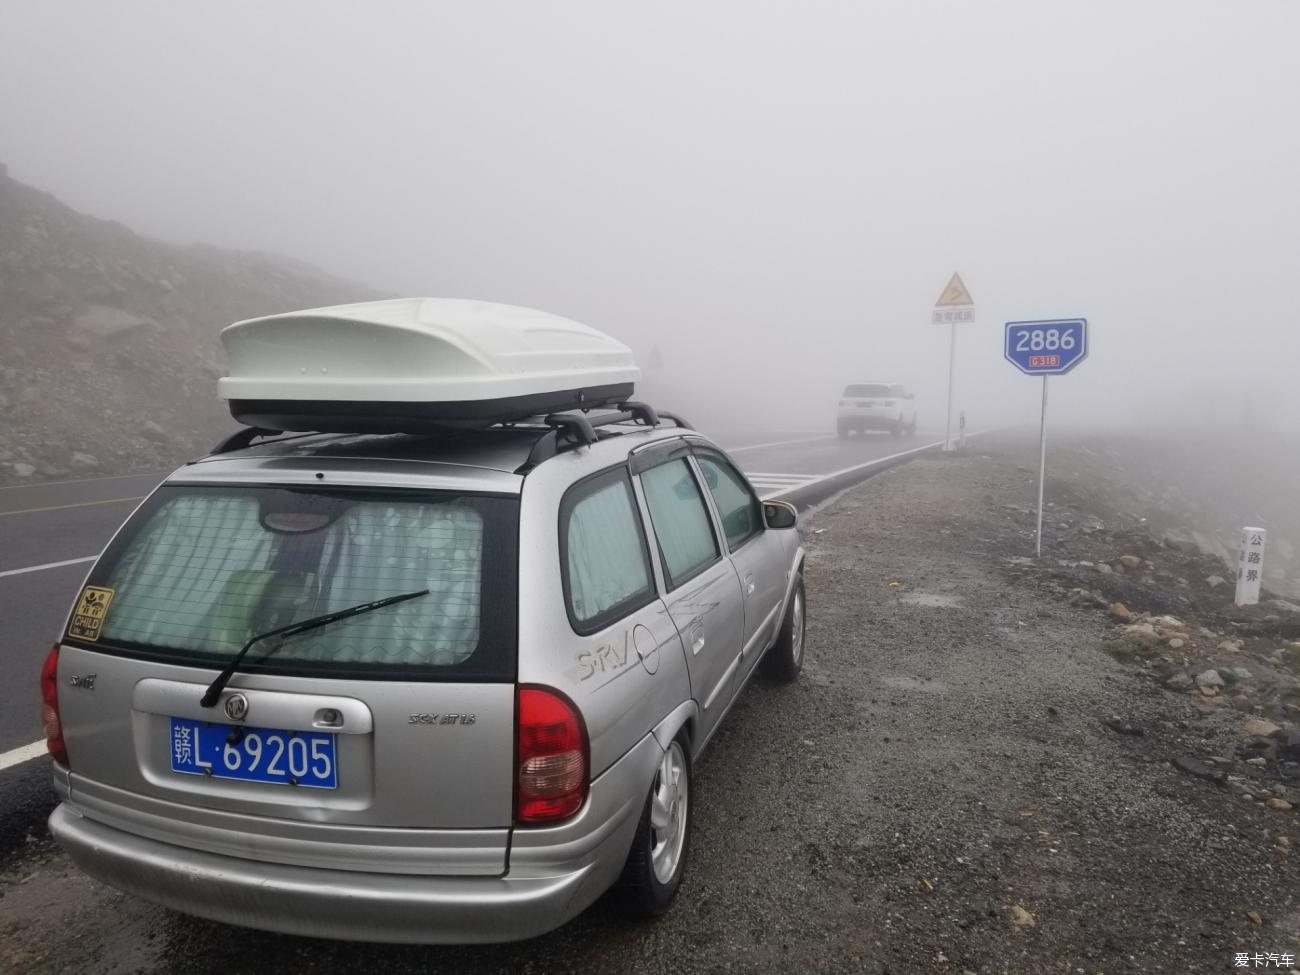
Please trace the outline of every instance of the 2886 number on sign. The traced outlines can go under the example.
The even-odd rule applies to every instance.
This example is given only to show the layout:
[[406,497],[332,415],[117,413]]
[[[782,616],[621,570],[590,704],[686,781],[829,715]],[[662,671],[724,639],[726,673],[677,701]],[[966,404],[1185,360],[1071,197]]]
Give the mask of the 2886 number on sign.
[[1006,323],[1004,356],[1025,373],[1047,375],[1066,373],[1088,354],[1087,322],[1084,318],[1060,320]]

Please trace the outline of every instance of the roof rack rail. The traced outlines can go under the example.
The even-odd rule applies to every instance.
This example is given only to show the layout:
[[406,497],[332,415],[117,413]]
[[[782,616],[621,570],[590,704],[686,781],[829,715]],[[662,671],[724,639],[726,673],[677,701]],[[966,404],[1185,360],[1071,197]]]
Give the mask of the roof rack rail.
[[629,401],[619,404],[618,411],[592,418],[582,413],[554,413],[545,417],[544,422],[550,429],[537,440],[530,451],[528,458],[514,473],[525,475],[546,460],[569,448],[591,445],[601,439],[616,434],[596,429],[610,425],[631,422],[650,427],[658,426],[663,419],[670,419],[679,427],[690,429],[689,424],[672,414],[660,413],[647,404]]
[[209,451],[209,455],[221,454],[244,449],[250,446],[252,441],[259,437],[271,437],[280,436],[284,431],[251,426],[242,429],[223,439]]

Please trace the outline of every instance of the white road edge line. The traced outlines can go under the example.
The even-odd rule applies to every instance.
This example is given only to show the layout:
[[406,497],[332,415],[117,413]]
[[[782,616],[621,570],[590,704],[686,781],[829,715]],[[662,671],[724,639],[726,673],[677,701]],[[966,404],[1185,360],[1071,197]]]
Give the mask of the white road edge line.
[[89,556],[22,568],[0,571],[0,578],[21,574],[51,569],[93,561],[98,558],[97,554]]
[[0,755],[0,771],[40,757],[48,753],[46,743],[44,739],[11,750]]
[[146,472],[132,474],[110,475],[87,478],[60,480],[56,481],[38,481],[0,486],[0,491],[15,490],[26,488],[40,488],[57,485],[88,483],[110,480],[152,477],[156,476],[160,479],[172,472],[168,471]]
[[835,434],[827,436],[822,436],[765,443],[747,445],[736,447],[730,447],[724,448],[728,454],[732,454],[743,451],[760,449],[781,446],[816,442],[839,439]]
[[[943,446],[944,440],[938,440],[927,444],[838,470],[818,477],[806,483],[793,487],[783,488],[780,492],[765,496],[763,500],[778,500],[782,495],[813,486],[822,482],[874,467],[898,459]],[[966,439],[998,432],[1008,428],[1003,427],[966,433]]]

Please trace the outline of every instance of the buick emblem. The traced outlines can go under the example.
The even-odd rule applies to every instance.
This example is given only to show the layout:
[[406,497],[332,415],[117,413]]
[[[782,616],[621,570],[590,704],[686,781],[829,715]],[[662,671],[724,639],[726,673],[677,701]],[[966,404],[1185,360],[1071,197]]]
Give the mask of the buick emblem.
[[225,714],[232,720],[237,721],[243,721],[248,712],[249,706],[247,698],[241,693],[236,693],[226,698],[224,705]]

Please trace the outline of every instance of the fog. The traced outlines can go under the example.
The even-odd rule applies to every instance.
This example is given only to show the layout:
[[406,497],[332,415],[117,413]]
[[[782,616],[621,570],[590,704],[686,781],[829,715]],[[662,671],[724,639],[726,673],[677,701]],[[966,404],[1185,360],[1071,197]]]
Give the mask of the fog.
[[382,293],[463,296],[525,304],[572,316],[615,334],[636,348],[658,397],[732,425],[828,426],[842,384],[865,380],[905,381],[918,388],[923,427],[942,427],[948,328],[930,324],[930,309],[952,273],[959,270],[977,302],[978,323],[958,327],[957,400],[975,427],[1036,418],[1040,385],[1001,360],[1002,322],[1035,317],[1087,316],[1093,329],[1091,358],[1051,388],[1057,422],[1122,427],[1161,422],[1294,424],[1300,397],[1290,374],[1300,352],[1300,303],[1294,294],[1300,248],[1300,64],[1294,56],[1300,4],[1271,2],[740,3],[255,3],[187,4],[10,0],[0,10],[0,155],[14,177],[49,190],[74,206],[162,238],[278,252],[328,269]]

